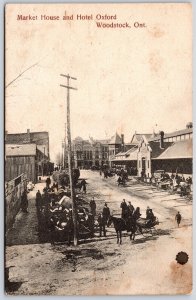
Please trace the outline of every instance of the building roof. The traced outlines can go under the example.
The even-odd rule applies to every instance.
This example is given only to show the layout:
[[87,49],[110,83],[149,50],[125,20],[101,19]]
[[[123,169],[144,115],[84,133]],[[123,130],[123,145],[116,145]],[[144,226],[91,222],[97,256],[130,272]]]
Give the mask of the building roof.
[[109,144],[114,145],[114,144],[118,144],[121,145],[122,144],[122,140],[118,133],[116,132],[114,136],[112,136],[109,142]]
[[135,133],[132,138],[131,140],[131,144],[139,144],[142,139],[143,136],[145,136],[147,140],[151,139],[153,135],[152,133],[148,134]]
[[172,143],[162,154],[155,158],[158,159],[173,159],[188,158],[192,158],[193,156],[193,150],[192,143],[192,139],[188,139],[190,140],[185,140]]
[[[188,134],[193,132],[193,128],[184,128],[186,129],[179,130],[169,133],[165,133],[164,135],[164,139],[172,137],[174,137],[182,135]],[[158,140],[160,139],[160,135],[157,135],[157,136],[153,138],[153,137],[149,139],[149,141],[153,141]]]
[[136,147],[132,147],[132,148],[125,152],[121,152],[114,156],[116,157],[115,158],[111,160],[114,161],[133,161],[137,160],[137,156],[138,148]]
[[34,142],[41,145],[47,143],[49,138],[49,133],[45,131],[41,132],[32,132],[28,131],[30,132],[22,133],[6,134],[6,143],[9,144],[21,144],[30,143]]
[[36,144],[21,144],[23,145],[15,144],[6,144],[5,152],[6,156],[36,156]]
[[155,158],[162,154],[162,153],[166,151],[166,149],[172,145],[174,143],[172,142],[164,142],[164,147],[162,148],[160,148],[160,144],[159,141],[152,141],[148,143],[151,149],[152,149],[151,156],[153,158]]

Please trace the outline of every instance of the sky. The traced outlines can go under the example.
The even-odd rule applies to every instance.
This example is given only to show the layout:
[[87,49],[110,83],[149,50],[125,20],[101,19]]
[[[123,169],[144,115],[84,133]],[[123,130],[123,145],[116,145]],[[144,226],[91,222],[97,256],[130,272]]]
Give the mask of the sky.
[[[66,78],[60,76],[61,72],[77,78],[77,80],[71,80],[71,85],[78,89],[70,91],[71,113],[71,128],[72,138],[79,136],[86,139],[90,136],[96,139],[110,138],[116,131],[120,134],[124,133],[126,142],[130,141],[135,131],[139,133],[149,133],[161,130],[168,132],[185,128],[187,122],[192,121],[192,33],[191,6],[187,4],[60,4],[9,4],[6,8],[6,32],[5,55],[6,85],[29,67],[37,63],[6,88],[5,99],[6,130],[10,133],[26,132],[27,128],[33,131],[48,131],[50,138],[50,156],[53,161],[60,150],[65,133],[66,113],[66,88],[59,87],[61,83],[66,85]],[[96,22],[123,24],[127,22],[131,28],[98,28]],[[17,15],[30,16],[37,16],[37,20],[17,20]],[[41,15],[54,16],[59,16],[60,20],[40,20]],[[96,15],[106,17],[117,16],[115,20],[97,20]],[[77,20],[77,15],[92,16],[92,20]],[[64,15],[73,16],[73,20],[61,20]],[[135,22],[145,25],[137,28],[133,26]]]

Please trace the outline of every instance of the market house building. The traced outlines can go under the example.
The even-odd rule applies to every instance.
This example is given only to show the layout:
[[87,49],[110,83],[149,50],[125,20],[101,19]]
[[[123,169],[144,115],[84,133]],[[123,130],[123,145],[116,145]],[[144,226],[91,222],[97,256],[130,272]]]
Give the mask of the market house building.
[[175,173],[191,175],[193,170],[192,169],[193,148],[192,147],[192,139],[187,139],[189,140],[184,140],[172,143],[165,151],[156,158],[155,157],[152,161],[152,173],[156,170],[164,170],[168,173]]
[[132,174],[136,175],[137,171],[138,151],[138,147],[143,138],[145,138],[146,141],[156,135],[148,134],[140,134],[135,132],[135,134],[133,135],[131,140],[130,143],[124,143],[123,147],[118,148],[118,150],[123,148],[126,151],[121,151],[111,157],[111,166],[119,168],[123,168],[128,170],[130,175],[131,174],[134,173]]
[[159,134],[139,134],[135,133],[132,138],[131,142],[129,145],[130,149],[126,151],[117,153],[111,160],[113,166],[124,168],[128,170],[132,168],[137,168],[137,172],[136,172],[138,176],[144,175],[147,177],[151,177],[153,173],[157,170],[164,170],[169,173],[178,173],[192,175],[192,159],[193,155],[192,150],[192,141],[193,127],[191,122],[186,125],[186,128],[181,130],[165,134],[162,130]]

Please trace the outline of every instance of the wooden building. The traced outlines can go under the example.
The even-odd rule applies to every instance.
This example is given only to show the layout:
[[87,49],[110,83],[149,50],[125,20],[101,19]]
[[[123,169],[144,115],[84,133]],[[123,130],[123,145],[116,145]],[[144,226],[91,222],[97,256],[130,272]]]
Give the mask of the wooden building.
[[36,144],[26,144],[22,145],[6,144],[5,151],[6,158],[5,163],[5,181],[9,181],[21,175],[22,174],[26,174],[26,178],[31,181],[35,183],[37,180],[37,176],[36,155]]

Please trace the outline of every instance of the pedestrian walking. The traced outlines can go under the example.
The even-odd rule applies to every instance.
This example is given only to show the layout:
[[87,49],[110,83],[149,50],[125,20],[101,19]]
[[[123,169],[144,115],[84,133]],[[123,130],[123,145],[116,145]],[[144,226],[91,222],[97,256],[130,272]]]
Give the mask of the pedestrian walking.
[[181,212],[178,212],[175,217],[175,219],[177,223],[178,226],[178,228],[181,222],[182,217],[180,213]]

